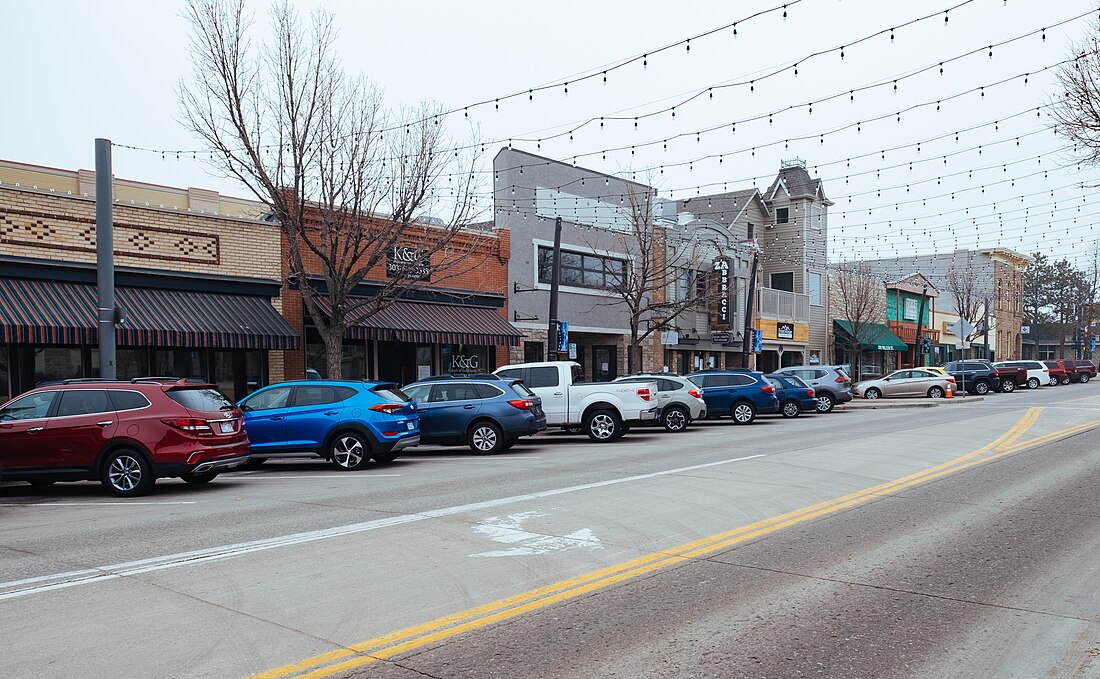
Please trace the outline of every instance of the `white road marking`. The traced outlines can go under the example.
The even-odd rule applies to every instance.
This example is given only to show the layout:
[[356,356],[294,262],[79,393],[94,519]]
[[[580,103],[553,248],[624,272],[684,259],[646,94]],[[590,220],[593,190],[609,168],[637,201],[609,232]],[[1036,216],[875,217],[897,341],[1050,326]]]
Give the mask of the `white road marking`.
[[112,502],[109,501],[105,502],[39,502],[17,503],[0,503],[0,506],[9,507],[22,507],[26,506],[43,507],[98,506],[139,506],[162,505],[191,505],[197,503],[194,501],[173,501],[151,502]]
[[460,458],[466,460],[497,461],[524,460],[532,460],[541,459],[537,456],[465,456],[457,455],[454,457],[417,457],[409,456],[401,458],[402,461],[450,461]]
[[243,555],[438,518],[499,507],[506,505],[666,476],[765,457],[766,453],[737,458],[561,488],[409,514],[342,526],[262,539],[115,564],[0,583],[0,601],[143,574],[227,559]]
[[492,517],[475,526],[475,530],[495,541],[516,546],[509,549],[483,552],[470,555],[476,557],[502,557],[539,555],[566,549],[585,547],[592,549],[602,549],[602,545],[591,529],[582,529],[563,536],[534,533],[522,529],[522,524],[528,519],[544,517],[545,513],[530,511],[517,513],[504,518]]
[[[320,475],[298,474],[294,475],[286,474],[275,474],[277,475],[263,476],[236,477],[236,480],[250,481],[257,480],[267,480],[300,479],[304,478],[315,479],[366,479],[384,477],[399,477],[403,474],[380,474],[358,475],[343,474],[331,475]],[[223,479],[228,480],[235,477],[223,477]]]

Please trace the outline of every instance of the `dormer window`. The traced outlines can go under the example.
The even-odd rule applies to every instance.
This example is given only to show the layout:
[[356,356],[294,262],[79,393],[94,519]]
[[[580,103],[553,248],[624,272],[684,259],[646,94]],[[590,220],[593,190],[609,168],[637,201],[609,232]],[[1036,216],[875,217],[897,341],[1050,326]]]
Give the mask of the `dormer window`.
[[754,224],[750,222],[747,225],[747,240],[754,240]]
[[786,224],[790,222],[790,210],[787,206],[783,208],[776,208],[776,224]]

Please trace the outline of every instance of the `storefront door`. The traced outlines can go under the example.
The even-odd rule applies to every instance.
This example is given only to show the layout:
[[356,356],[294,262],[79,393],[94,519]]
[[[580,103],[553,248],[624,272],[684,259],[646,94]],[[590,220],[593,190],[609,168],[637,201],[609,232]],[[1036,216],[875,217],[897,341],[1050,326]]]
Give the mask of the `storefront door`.
[[593,364],[592,369],[593,381],[598,382],[604,382],[614,380],[617,376],[617,347],[608,345],[597,345],[592,348],[593,352]]

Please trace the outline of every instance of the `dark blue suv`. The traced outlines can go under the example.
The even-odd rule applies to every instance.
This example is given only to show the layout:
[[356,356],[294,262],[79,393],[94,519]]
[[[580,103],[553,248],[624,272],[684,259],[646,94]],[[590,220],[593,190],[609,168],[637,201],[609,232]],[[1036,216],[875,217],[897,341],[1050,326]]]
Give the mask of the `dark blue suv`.
[[492,454],[512,447],[521,436],[533,435],[546,428],[546,417],[541,404],[541,398],[528,389],[520,380],[493,375],[455,376],[444,375],[425,379],[405,386],[402,391],[417,402],[420,415],[421,439],[423,443],[468,445],[476,454]]
[[340,469],[350,471],[362,468],[371,459],[381,463],[393,462],[400,450],[418,444],[420,439],[419,421],[416,404],[393,383],[347,380],[307,380],[278,383],[258,390],[238,403],[244,413],[245,426],[251,445],[251,467],[272,458],[319,457],[330,460]]
[[706,403],[708,417],[716,417],[728,415],[738,424],[748,424],[754,421],[758,413],[775,413],[779,411],[779,405],[774,386],[759,372],[747,370],[713,370],[699,372],[687,375],[687,379],[702,388],[703,399]]

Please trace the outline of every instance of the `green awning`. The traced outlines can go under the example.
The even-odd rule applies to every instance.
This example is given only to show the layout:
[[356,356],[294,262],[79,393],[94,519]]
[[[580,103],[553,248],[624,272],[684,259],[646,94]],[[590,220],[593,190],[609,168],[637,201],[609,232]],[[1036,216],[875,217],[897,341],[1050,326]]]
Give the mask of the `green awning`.
[[[905,351],[909,348],[902,340],[884,325],[876,323],[862,323],[859,329],[859,337],[861,350]],[[846,344],[851,342],[854,334],[852,323],[846,320],[834,320],[834,332],[839,343]]]

